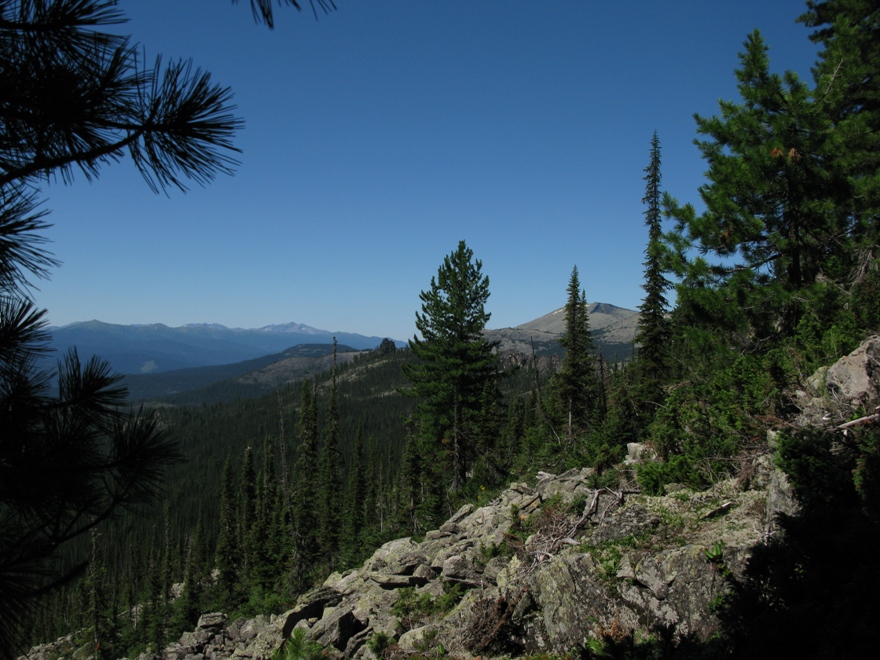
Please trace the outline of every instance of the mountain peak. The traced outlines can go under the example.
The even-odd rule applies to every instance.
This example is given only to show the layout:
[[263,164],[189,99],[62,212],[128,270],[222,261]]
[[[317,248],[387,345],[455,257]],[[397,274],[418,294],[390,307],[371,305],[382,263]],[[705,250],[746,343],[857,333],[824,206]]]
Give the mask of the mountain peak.
[[256,330],[261,332],[274,333],[292,333],[322,335],[332,334],[330,332],[295,322],[290,322],[283,324],[274,324],[261,327]]

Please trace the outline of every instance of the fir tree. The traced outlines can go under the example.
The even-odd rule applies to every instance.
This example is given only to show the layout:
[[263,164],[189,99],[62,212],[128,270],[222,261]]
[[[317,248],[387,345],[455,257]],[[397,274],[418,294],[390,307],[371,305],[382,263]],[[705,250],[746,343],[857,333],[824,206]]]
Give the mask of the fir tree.
[[286,533],[281,527],[281,517],[280,494],[275,471],[273,446],[268,438],[264,441],[262,469],[258,483],[255,511],[255,518],[250,529],[250,536],[252,552],[251,566],[252,586],[257,588],[259,594],[266,594],[273,589],[279,573],[282,538]]
[[314,482],[317,472],[317,442],[318,432],[316,402],[317,381],[304,380],[302,386],[298,429],[299,441],[294,471],[294,487],[292,492],[294,511],[294,522],[295,534],[291,577],[292,587],[295,592],[302,591],[307,585],[309,577],[313,571],[318,551],[317,539],[318,507],[314,493]]
[[246,586],[250,581],[254,556],[259,550],[259,540],[252,532],[257,519],[257,487],[252,446],[246,446],[244,454],[244,458],[238,483],[237,510],[237,526],[236,533],[238,546],[241,550],[239,582]]
[[662,386],[666,378],[668,348],[671,335],[668,319],[668,305],[665,295],[669,283],[664,276],[662,264],[661,194],[660,145],[656,131],[651,139],[650,162],[645,171],[646,190],[642,203],[646,205],[645,221],[648,231],[643,287],[645,296],[639,308],[640,315],[635,340],[639,346],[637,360],[640,376],[640,397],[649,411],[662,403]]
[[224,466],[221,490],[219,525],[219,529],[216,552],[216,564],[218,572],[217,586],[219,593],[219,606],[225,608],[234,604],[238,581],[238,574],[240,567],[240,551],[236,510],[235,482],[232,471],[231,461],[228,457]]
[[342,543],[343,567],[351,566],[356,562],[360,555],[362,532],[370,524],[366,517],[374,512],[368,502],[368,491],[366,475],[365,452],[362,423],[357,429],[348,473],[344,512],[344,532]]
[[325,437],[321,456],[319,496],[321,505],[321,513],[319,525],[320,531],[319,543],[323,559],[331,570],[337,563],[342,522],[341,509],[342,479],[342,458],[340,450],[340,426],[339,422],[336,341],[334,337],[333,348],[333,362],[331,378],[331,389],[327,408]]
[[566,438],[570,445],[578,432],[588,428],[600,420],[601,404],[600,384],[596,372],[596,359],[592,335],[590,330],[588,309],[585,294],[580,285],[577,267],[574,266],[567,290],[568,296],[565,308],[565,332],[560,342],[565,350],[561,368],[554,378],[554,388],[560,404]]
[[117,658],[116,648],[117,638],[119,628],[116,614],[107,584],[107,572],[105,563],[99,554],[99,533],[94,528],[91,532],[91,554],[88,575],[86,583],[89,591],[90,621],[93,633],[94,655],[99,660]]

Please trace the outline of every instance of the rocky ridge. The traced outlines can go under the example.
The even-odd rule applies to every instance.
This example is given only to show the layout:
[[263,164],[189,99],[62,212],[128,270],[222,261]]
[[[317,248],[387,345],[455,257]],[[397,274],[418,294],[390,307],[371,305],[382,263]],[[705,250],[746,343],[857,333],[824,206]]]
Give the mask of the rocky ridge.
[[[382,545],[361,567],[333,575],[299,599],[295,607],[284,614],[229,621],[224,613],[204,613],[194,631],[186,633],[157,656],[143,655],[140,660],[269,659],[297,630],[322,647],[327,657],[361,658],[404,657],[436,651],[460,657],[566,653],[606,637],[666,634],[704,642],[719,629],[711,607],[726,591],[725,571],[740,575],[752,547],[763,538],[774,512],[768,509],[768,489],[774,484],[785,489],[786,481],[775,474],[768,456],[756,458],[754,476],[748,481],[727,480],[702,493],[674,485],[660,498],[595,485],[595,473],[589,468],[571,470],[560,475],[539,474],[534,484],[515,483],[485,506],[465,505],[437,530],[427,532],[422,539],[401,538]],[[65,654],[61,641],[32,649],[27,660],[89,656],[82,651]]]
[[[269,659],[294,636],[318,643],[327,657],[366,658],[448,654],[458,657],[563,654],[593,648],[597,641],[647,640],[707,642],[720,628],[713,609],[729,588],[729,579],[741,577],[754,546],[775,532],[774,521],[777,513],[793,513],[798,508],[784,474],[774,467],[770,450],[744,458],[740,476],[699,492],[671,483],[663,496],[648,496],[628,487],[625,478],[615,487],[601,487],[592,468],[576,469],[557,476],[539,472],[533,484],[515,483],[484,506],[465,505],[440,527],[419,538],[401,538],[382,545],[361,567],[329,576],[322,584],[300,597],[295,607],[282,615],[229,621],[223,613],[203,614],[196,629],[161,651],[162,660]],[[874,337],[827,370],[809,379],[809,392],[797,393],[804,423],[843,426],[854,423],[839,420],[880,404],[878,385],[880,338]],[[58,643],[32,649],[28,660],[48,660],[60,656]],[[631,445],[627,464],[645,459],[645,447]]]

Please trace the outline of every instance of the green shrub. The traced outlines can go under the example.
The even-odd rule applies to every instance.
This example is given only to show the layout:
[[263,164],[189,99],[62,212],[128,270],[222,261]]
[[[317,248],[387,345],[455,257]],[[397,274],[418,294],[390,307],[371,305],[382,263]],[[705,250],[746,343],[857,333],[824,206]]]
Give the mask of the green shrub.
[[320,660],[323,656],[323,647],[316,642],[307,639],[305,632],[302,628],[298,628],[293,631],[290,637],[273,655],[273,660]]

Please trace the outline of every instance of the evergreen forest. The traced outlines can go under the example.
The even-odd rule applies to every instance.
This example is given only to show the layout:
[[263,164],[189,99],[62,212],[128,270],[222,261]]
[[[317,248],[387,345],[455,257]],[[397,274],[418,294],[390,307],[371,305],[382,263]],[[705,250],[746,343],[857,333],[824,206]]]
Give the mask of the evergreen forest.
[[[768,433],[777,440],[776,462],[788,473],[803,508],[754,554],[748,577],[719,608],[725,627],[712,651],[687,657],[864,657],[874,645],[880,584],[880,427],[870,422],[841,429],[797,427],[794,393],[811,376],[880,331],[880,4],[875,0],[808,0],[801,21],[807,37],[822,46],[810,80],[773,71],[761,33],[747,34],[735,73],[740,98],[719,103],[717,115],[694,118],[707,178],[696,192],[663,189],[661,136],[645,126],[644,218],[644,294],[633,358],[612,362],[594,348],[587,302],[590,287],[574,264],[567,284],[562,357],[548,365],[526,355],[511,359],[485,338],[491,280],[465,239],[448,253],[413,305],[418,333],[404,349],[382,346],[339,364],[317,372],[261,396],[216,402],[156,400],[130,408],[116,378],[99,359],[82,364],[72,351],[53,375],[33,367],[46,341],[45,321],[28,296],[28,278],[43,277],[54,262],[43,249],[39,189],[46,177],[77,168],[97,177],[102,167],[126,153],[157,189],[213,178],[234,160],[228,92],[184,69],[149,71],[154,81],[126,77],[127,44],[109,35],[97,46],[81,37],[84,26],[109,24],[118,10],[96,0],[0,2],[0,86],[21,92],[0,103],[0,626],[0,658],[71,632],[92,643],[97,658],[119,658],[159,649],[193,627],[202,612],[224,611],[232,617],[283,612],[332,572],[358,565],[385,541],[434,530],[464,503],[487,503],[508,483],[574,467],[594,466],[596,485],[622,484],[653,494],[674,483],[700,488],[745,471],[750,457],[769,452]],[[104,128],[85,136],[78,117],[62,123],[46,109],[57,94],[58,71],[102,92],[80,110]],[[628,442],[649,446],[657,459],[623,469]],[[674,657],[676,649],[646,651],[607,648],[605,657]],[[257,17],[271,23],[272,3],[253,3]],[[877,418],[874,410],[859,410],[853,418]],[[114,135],[123,118],[136,128]],[[57,55],[34,62],[34,49]]]

